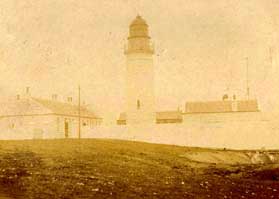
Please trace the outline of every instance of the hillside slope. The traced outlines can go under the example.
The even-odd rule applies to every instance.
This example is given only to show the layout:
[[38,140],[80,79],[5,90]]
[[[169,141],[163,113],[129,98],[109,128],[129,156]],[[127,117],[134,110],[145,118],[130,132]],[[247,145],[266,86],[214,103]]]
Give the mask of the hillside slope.
[[[275,160],[273,164],[252,164],[252,158],[256,153],[252,151],[233,151],[193,148],[112,140],[86,140],[50,140],[18,141],[0,141],[0,189],[2,193],[14,198],[91,198],[193,198],[279,198],[279,165]],[[276,161],[277,152],[273,150],[272,154]],[[265,163],[272,163],[271,160]]]

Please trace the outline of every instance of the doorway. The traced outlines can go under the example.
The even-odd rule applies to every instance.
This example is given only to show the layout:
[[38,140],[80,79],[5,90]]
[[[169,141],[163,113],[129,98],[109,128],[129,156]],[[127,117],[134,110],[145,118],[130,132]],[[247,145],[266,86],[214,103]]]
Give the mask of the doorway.
[[69,122],[67,121],[65,121],[64,131],[65,133],[65,138],[69,138]]

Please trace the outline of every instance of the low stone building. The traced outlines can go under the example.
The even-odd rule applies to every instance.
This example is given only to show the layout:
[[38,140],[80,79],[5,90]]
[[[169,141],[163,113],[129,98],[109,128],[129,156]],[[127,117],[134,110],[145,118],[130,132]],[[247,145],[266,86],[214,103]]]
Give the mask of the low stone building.
[[57,100],[49,100],[30,97],[19,98],[19,95],[17,98],[9,101],[1,103],[0,114],[1,139],[10,139],[53,138],[77,138],[79,133],[78,134],[79,123],[81,127],[81,134],[89,129],[99,125],[102,123],[102,118],[98,117],[89,109],[83,106],[79,107],[71,102],[61,102]]
[[[180,111],[165,111],[163,112],[156,112],[156,123],[159,124],[176,123],[182,123],[183,121],[182,112]],[[121,113],[117,121],[117,124],[120,125],[126,125],[126,113]]]

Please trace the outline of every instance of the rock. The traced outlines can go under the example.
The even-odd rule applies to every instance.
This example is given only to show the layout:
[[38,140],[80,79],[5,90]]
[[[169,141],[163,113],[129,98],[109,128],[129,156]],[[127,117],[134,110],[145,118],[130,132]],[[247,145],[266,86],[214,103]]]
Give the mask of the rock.
[[269,154],[262,153],[260,152],[256,152],[251,158],[251,162],[254,164],[269,164],[273,163],[273,162],[270,157]]
[[99,191],[99,188],[93,188],[92,191],[97,192]]

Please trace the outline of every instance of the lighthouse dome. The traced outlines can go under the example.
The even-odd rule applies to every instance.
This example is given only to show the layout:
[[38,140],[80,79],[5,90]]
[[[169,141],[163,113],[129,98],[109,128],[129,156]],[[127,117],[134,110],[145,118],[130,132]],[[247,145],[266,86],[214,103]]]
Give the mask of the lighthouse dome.
[[150,43],[150,37],[148,31],[148,26],[146,22],[142,17],[138,15],[132,22],[129,29],[128,43],[128,47],[126,48],[125,49],[125,54],[142,53],[149,54],[153,54],[154,52],[153,48]]
[[140,37],[149,38],[148,31],[148,26],[146,22],[142,17],[138,15],[132,22],[130,26],[130,33],[129,38],[136,38]]
[[147,24],[145,20],[139,15],[132,21],[132,22],[130,26],[139,25],[143,25],[147,26]]

